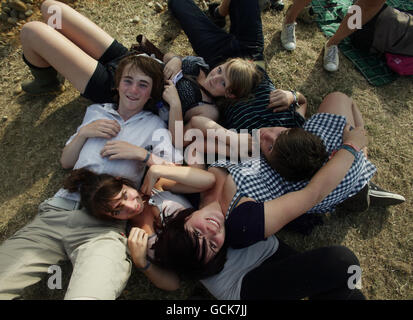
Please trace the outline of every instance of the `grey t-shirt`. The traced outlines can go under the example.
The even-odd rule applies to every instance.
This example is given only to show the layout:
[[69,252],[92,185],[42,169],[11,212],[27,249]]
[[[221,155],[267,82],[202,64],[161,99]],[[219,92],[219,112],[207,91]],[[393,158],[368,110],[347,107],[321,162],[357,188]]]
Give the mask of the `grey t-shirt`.
[[218,274],[208,278],[201,280],[201,282],[214,297],[221,300],[239,300],[240,296],[242,281],[246,274],[260,265],[268,258],[274,254],[278,248],[279,243],[277,238],[273,235],[264,240],[256,243],[248,247],[240,249],[228,249],[227,260],[222,271]]
[[[228,249],[227,260],[223,270],[218,274],[203,280],[201,282],[208,290],[212,295],[218,299],[225,300],[239,300],[240,296],[241,286],[243,277],[250,271],[260,265],[268,258],[276,252],[279,244],[278,239],[274,236],[269,236],[266,240],[258,242],[251,246],[241,249]],[[152,196],[150,204],[158,206],[159,210],[164,213],[165,217],[173,214],[180,210],[191,207],[191,205],[183,196],[167,192],[158,192]],[[148,256],[153,259],[153,250],[150,249],[156,240],[155,234],[148,239]]]

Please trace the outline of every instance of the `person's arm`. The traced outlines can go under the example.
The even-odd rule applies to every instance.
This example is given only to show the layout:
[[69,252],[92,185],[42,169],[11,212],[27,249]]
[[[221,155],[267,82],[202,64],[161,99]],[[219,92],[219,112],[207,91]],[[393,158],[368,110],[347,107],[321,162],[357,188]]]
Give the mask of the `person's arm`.
[[174,273],[167,270],[161,268],[149,262],[146,257],[148,237],[148,233],[142,229],[135,227],[131,229],[128,239],[128,245],[134,265],[143,273],[147,276],[150,281],[156,286],[161,289],[170,291],[177,290],[180,285],[180,281],[178,276]]
[[139,146],[134,145],[125,141],[116,140],[114,141],[108,141],[102,149],[101,152],[102,157],[108,157],[110,161],[117,159],[143,161],[149,167],[155,164],[173,165],[174,164],[156,155]]
[[182,166],[176,167],[160,165],[152,165],[146,174],[141,190],[144,194],[150,195],[153,187],[160,178],[164,178],[162,188],[163,190],[167,190],[178,193],[198,193],[209,189],[215,185],[215,175],[205,170],[192,167]]
[[120,126],[117,121],[111,120],[101,119],[92,122],[80,128],[76,136],[72,140],[69,144],[67,144],[63,150],[62,155],[60,161],[63,168],[68,169],[73,168],[85,143],[88,138],[102,138],[109,139],[116,136],[120,130]]
[[[248,156],[244,154],[240,154],[242,144],[248,143],[248,147],[247,152],[252,152],[253,142],[252,136],[247,133],[238,133],[234,131],[226,129],[220,125],[216,122],[206,117],[202,116],[193,116],[190,121],[186,127],[186,130],[193,128],[199,129],[202,133],[205,138],[205,152],[209,151],[207,147],[208,143],[213,143],[215,147],[213,149],[217,152],[215,153],[221,154],[219,150],[224,150],[224,155],[229,156],[231,152],[231,148],[238,148],[238,153],[242,157]],[[208,132],[215,132],[216,134],[213,141],[208,140]],[[226,148],[218,148],[219,144],[224,144]]]
[[170,107],[169,114],[169,124],[168,126],[171,133],[172,141],[173,145],[175,145],[175,123],[179,121],[183,122],[182,106],[181,101],[176,88],[174,84],[173,84],[171,80],[167,80],[163,94],[164,100],[168,103]]
[[168,53],[164,55],[163,62],[165,63],[164,72],[164,76],[165,80],[171,80],[182,68],[182,57],[170,52],[168,52]]
[[[354,155],[346,149],[340,149],[314,176],[306,187],[301,190],[289,193],[283,196],[264,203],[265,231],[265,238],[275,233],[288,223],[306,212],[319,203],[336,188],[346,175],[351,166],[354,161]],[[364,128],[359,127],[349,132],[349,126],[347,126],[343,133],[343,144],[350,143],[361,149],[367,145],[367,139]]]
[[296,93],[298,102],[298,106],[296,110],[299,113],[305,118],[307,107],[307,100],[305,96],[301,93],[297,91]]
[[[361,10],[361,17],[362,21],[361,22],[363,26],[373,18],[377,14],[384,4],[385,4],[386,0],[359,0],[352,5],[359,6]],[[349,19],[353,19],[354,12],[352,13],[347,13],[343,19],[334,35],[328,40],[327,45],[328,46],[334,45],[338,45],[343,39],[349,36],[353,33],[359,29],[355,28],[350,28],[348,23]]]
[[307,100],[303,94],[299,92],[294,92],[286,90],[277,89],[270,92],[269,103],[267,108],[273,109],[274,112],[278,112],[283,111],[288,109],[290,105],[296,101],[298,104],[297,111],[304,117],[306,112],[307,104]]

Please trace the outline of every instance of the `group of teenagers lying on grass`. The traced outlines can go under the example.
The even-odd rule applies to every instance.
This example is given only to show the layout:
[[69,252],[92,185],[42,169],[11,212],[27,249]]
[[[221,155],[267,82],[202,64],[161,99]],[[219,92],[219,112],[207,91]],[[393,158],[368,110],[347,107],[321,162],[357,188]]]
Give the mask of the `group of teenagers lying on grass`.
[[[74,267],[64,299],[115,299],[122,293],[134,265],[158,287],[165,290],[177,290],[182,279],[200,280],[212,295],[219,299],[364,299],[362,291],[348,287],[349,266],[359,266],[358,259],[350,249],[342,246],[330,246],[299,253],[276,237],[275,233],[298,218],[332,212],[337,205],[365,211],[375,200],[379,206],[404,202],[403,196],[384,191],[370,182],[377,168],[367,159],[367,138],[361,114],[354,101],[343,93],[335,92],[325,96],[316,114],[306,120],[306,99],[302,93],[275,88],[264,68],[262,27],[258,1],[246,0],[230,1],[231,33],[221,30],[190,0],[169,0],[169,9],[179,21],[198,57],[182,57],[169,53],[163,55],[144,37],[139,37],[141,53],[129,50],[71,7],[59,2],[47,0],[41,6],[44,21],[48,20],[51,6],[60,6],[62,14],[62,29],[55,29],[43,22],[28,22],[21,31],[23,57],[35,79],[22,84],[23,90],[30,93],[42,93],[56,90],[60,84],[58,72],[94,104],[88,107],[82,123],[66,143],[61,158],[62,168],[73,169],[56,194],[42,203],[34,220],[0,245],[0,299],[20,298],[23,289],[37,282],[50,266],[69,259]],[[180,126],[185,133],[195,128],[206,138],[200,146],[219,145],[229,152],[237,152],[245,141],[248,146],[246,156],[235,162],[221,154],[218,161],[204,165],[206,154],[188,141],[178,141],[175,130]],[[207,140],[206,132],[220,129],[227,134],[224,139]],[[156,113],[166,107],[167,116],[163,121]],[[188,167],[185,162],[190,158],[198,160]],[[258,149],[259,155],[248,157]]]

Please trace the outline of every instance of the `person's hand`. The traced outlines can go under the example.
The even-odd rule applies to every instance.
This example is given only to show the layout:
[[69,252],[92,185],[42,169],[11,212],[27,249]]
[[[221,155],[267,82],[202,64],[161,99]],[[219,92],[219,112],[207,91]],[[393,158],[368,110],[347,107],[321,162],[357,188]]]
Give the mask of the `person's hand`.
[[269,103],[267,107],[267,108],[272,109],[273,109],[273,112],[279,112],[288,109],[288,108],[294,101],[294,96],[291,91],[281,90],[282,89],[277,89],[272,91],[271,92],[269,98]]
[[157,165],[152,165],[148,170],[146,174],[140,190],[143,194],[150,196],[152,195],[152,189],[156,183],[159,179],[160,178]]
[[136,267],[140,268],[144,268],[146,266],[147,262],[146,256],[147,252],[148,234],[142,229],[135,227],[131,229],[128,239],[128,245],[132,259],[132,260]]
[[180,58],[178,57],[172,57],[165,66],[164,69],[164,79],[167,80],[172,80],[175,75],[180,71],[182,66],[182,62]]
[[107,142],[101,151],[101,156],[110,158],[108,160],[121,159],[136,160],[143,161],[146,156],[148,151],[143,148],[129,143],[124,141],[118,141],[120,140],[114,141],[113,140]]
[[164,88],[163,94],[163,98],[170,106],[172,108],[175,106],[180,106],[180,100],[178,92],[175,86],[171,80],[167,80],[165,85]]
[[84,126],[79,130],[79,134],[83,135],[86,138],[104,138],[109,139],[115,137],[120,132],[121,128],[118,122],[114,120],[101,119],[92,122]]
[[344,127],[342,139],[343,137],[343,143],[348,143],[352,144],[360,150],[367,146],[368,142],[366,131],[363,127],[358,127],[354,128],[348,124]]

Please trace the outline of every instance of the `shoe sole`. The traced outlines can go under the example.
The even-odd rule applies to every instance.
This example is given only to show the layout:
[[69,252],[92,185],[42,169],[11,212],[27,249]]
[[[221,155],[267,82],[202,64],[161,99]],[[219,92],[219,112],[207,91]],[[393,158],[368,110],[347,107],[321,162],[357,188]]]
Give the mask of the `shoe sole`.
[[370,201],[370,205],[373,206],[378,206],[382,207],[394,205],[397,205],[405,202],[405,198],[402,196],[397,194],[389,193],[388,193],[381,191],[370,190],[369,193]]

